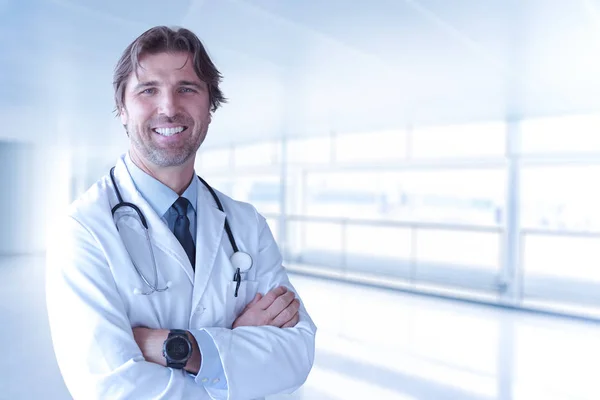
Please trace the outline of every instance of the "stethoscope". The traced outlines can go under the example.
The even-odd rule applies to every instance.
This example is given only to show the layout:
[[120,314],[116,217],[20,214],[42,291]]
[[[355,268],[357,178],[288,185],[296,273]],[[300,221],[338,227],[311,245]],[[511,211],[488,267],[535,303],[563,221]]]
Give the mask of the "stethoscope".
[[[111,209],[113,218],[117,210],[122,207],[129,207],[135,211],[143,228],[152,259],[154,276],[154,284],[151,284],[136,264],[127,247],[125,246],[137,273],[150,290],[145,292],[138,288],[134,289],[134,294],[149,295],[155,292],[164,292],[171,286],[172,282],[168,281],[163,289],[158,287],[158,275],[156,263],[150,238],[148,225],[145,217],[141,210],[135,204],[128,202],[124,202],[117,185],[114,176],[114,172],[115,166],[110,171],[110,177],[119,202]],[[225,216],[224,226],[233,250],[232,256],[230,257],[230,261],[235,271],[233,279],[236,283],[236,287],[234,295],[237,297],[239,288],[241,283],[241,274],[249,270],[253,264],[253,260],[249,254],[239,250],[226,217]],[[224,213],[223,207],[217,195],[208,183],[199,176],[198,178],[210,192],[220,211]]]

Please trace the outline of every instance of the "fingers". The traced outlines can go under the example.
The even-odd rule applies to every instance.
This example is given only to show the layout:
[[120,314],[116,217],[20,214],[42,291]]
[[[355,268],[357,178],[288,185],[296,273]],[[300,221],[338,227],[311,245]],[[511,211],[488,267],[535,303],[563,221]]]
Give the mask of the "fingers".
[[298,311],[300,307],[300,302],[295,297],[295,293],[289,290],[284,285],[273,289],[263,296],[258,292],[251,302],[250,301],[234,322],[233,328],[240,326],[258,326],[269,325],[279,327],[293,327],[298,323],[299,319]]
[[[290,328],[296,326],[300,318],[298,311],[300,308],[300,300],[296,299],[294,292],[289,291],[284,287],[279,287],[272,290],[264,296],[259,293],[256,294],[252,300],[244,309],[236,319],[233,324],[233,329],[242,326],[261,326],[268,325],[280,328]],[[265,304],[270,304],[265,311],[262,308]]]
[[290,328],[296,326],[296,325],[299,321],[299,313],[297,312],[292,319],[280,327],[283,328]]
[[240,312],[240,315],[244,313],[253,306],[257,304],[258,302],[263,297],[261,293],[257,293],[251,302],[246,305],[244,309]]
[[[282,295],[277,298],[265,311],[269,321],[273,321],[276,317],[292,303],[295,298],[295,293],[288,291]],[[268,324],[273,325],[273,322]]]
[[253,306],[259,302],[262,298],[263,297],[261,293],[257,293],[253,299],[246,307],[247,308],[249,308]]
[[280,286],[269,291],[264,297],[263,295],[262,299],[256,304],[263,310],[265,310],[271,306],[276,299],[287,292],[289,290],[284,286]]
[[[270,324],[277,327],[282,327],[286,324],[293,320],[293,318],[298,314],[299,306],[300,308],[300,303],[298,299],[293,299],[273,320]],[[271,307],[275,306],[275,304]]]

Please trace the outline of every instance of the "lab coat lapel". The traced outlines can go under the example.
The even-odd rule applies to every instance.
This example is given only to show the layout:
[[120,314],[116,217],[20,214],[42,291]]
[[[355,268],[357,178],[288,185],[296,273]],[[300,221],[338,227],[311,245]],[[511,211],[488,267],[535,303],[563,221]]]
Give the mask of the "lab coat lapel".
[[193,306],[196,307],[206,289],[212,273],[216,258],[223,236],[224,228],[225,214],[219,210],[214,200],[204,185],[201,182],[198,186],[196,248],[196,256],[195,279],[193,299]]
[[[139,193],[136,189],[132,179],[122,158],[120,158],[117,163],[115,169],[115,178],[124,201],[133,203],[143,212],[148,224],[150,237],[153,245],[165,253],[171,256],[178,265],[185,271],[190,283],[194,283],[194,274],[191,265],[183,248],[161,218],[156,213],[149,204]],[[162,271],[168,280],[169,275],[168,271]],[[160,266],[159,264],[158,268],[168,268],[171,266]]]

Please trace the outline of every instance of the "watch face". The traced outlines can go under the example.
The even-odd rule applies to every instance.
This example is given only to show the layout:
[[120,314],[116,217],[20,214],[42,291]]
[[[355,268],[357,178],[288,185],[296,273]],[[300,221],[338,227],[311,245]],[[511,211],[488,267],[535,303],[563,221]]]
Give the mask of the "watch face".
[[188,343],[184,338],[178,337],[174,337],[169,340],[166,345],[166,352],[170,359],[175,360],[175,361],[180,360],[184,360],[188,356],[189,352],[189,347]]

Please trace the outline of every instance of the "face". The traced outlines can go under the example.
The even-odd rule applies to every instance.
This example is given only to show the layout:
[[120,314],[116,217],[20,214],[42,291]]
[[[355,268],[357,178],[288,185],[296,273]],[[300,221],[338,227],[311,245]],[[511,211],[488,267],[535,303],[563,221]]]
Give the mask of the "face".
[[169,53],[147,54],[140,58],[140,67],[137,74],[132,73],[126,84],[123,109],[121,111],[121,120],[127,131],[130,138],[132,156],[139,157],[142,161],[151,163],[158,167],[178,166],[194,162],[196,152],[204,140],[211,120],[208,88],[205,82],[201,81],[195,73],[190,55],[184,52],[179,53]]

